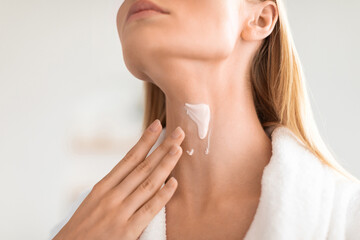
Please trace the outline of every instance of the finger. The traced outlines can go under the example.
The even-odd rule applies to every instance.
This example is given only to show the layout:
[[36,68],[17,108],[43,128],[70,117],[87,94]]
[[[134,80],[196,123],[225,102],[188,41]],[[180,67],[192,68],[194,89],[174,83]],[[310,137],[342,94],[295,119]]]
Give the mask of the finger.
[[142,182],[133,193],[124,200],[122,204],[124,210],[123,212],[125,216],[131,217],[139,208],[141,206],[146,202],[157,192],[171,172],[177,163],[179,159],[182,154],[182,148],[177,145],[173,145],[168,153],[164,157],[161,162],[145,181]]
[[102,191],[107,191],[116,185],[120,182],[137,166],[142,162],[150,150],[153,145],[155,144],[161,133],[162,128],[161,123],[157,118],[144,132],[138,141],[123,158],[97,185],[101,185]]
[[172,176],[165,185],[157,192],[153,198],[152,198],[146,203],[129,219],[128,224],[133,228],[135,232],[139,233],[145,229],[152,220],[158,213],[167,203],[170,200],[178,186],[177,180]]
[[174,135],[172,134],[166,138],[164,142],[157,148],[142,162],[119,184],[116,188],[112,189],[110,194],[114,194],[114,197],[120,201],[124,200],[128,196],[145,180],[156,167],[166,154],[169,150],[171,146],[175,144],[180,145],[183,140],[184,140],[185,134],[181,127],[178,127],[173,131]]

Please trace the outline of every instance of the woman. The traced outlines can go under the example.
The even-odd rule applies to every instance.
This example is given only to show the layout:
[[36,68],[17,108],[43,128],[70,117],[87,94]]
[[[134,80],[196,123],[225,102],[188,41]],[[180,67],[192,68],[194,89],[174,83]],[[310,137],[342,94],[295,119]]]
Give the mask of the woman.
[[159,1],[155,2],[127,0],[123,3],[118,11],[117,24],[126,66],[133,75],[145,82],[146,102],[144,127],[148,127],[139,141],[110,173],[97,183],[68,222],[54,239],[263,239],[360,239],[360,185],[358,180],[352,176],[335,161],[320,138],[313,120],[300,63],[288,29],[285,10],[281,1],[243,0],[203,0]]

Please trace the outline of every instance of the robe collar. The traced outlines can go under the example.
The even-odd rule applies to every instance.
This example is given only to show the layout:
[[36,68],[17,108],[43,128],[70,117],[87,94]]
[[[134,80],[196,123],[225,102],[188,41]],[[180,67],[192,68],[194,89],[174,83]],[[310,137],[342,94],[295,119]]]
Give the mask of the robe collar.
[[[261,183],[261,193],[258,206],[252,222],[245,236],[244,240],[252,240],[265,239],[269,240],[290,239],[314,239],[314,236],[326,236],[327,228],[328,224],[318,224],[324,219],[330,219],[331,208],[334,191],[334,178],[329,176],[334,173],[315,156],[311,153],[294,133],[288,128],[282,125],[278,125],[270,133],[272,144],[272,155],[269,162],[264,168]],[[152,220],[140,236],[139,240],[166,240],[166,207],[164,206],[158,214]],[[161,135],[149,154],[161,143],[165,136],[165,128]]]

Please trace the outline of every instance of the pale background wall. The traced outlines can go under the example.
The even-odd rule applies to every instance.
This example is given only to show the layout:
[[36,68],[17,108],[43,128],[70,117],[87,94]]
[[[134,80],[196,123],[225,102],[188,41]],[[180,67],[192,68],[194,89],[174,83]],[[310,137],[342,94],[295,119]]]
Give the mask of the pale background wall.
[[[143,107],[142,102],[142,83],[131,75],[125,67],[121,54],[121,48],[116,31],[115,18],[116,10],[123,0],[64,0],[60,1],[38,0],[0,0],[0,190],[0,239],[47,239],[51,228],[62,219],[79,194],[89,188],[107,173],[136,141],[140,133]],[[357,151],[359,147],[360,97],[360,78],[358,74],[360,49],[358,45],[360,41],[359,14],[360,2],[355,0],[339,1],[329,0],[305,1],[287,1],[289,19],[297,48],[303,64],[318,125],[325,140],[331,147],[345,167],[356,176],[360,178],[360,163]],[[98,153],[92,153],[87,150],[93,146],[98,146]]]

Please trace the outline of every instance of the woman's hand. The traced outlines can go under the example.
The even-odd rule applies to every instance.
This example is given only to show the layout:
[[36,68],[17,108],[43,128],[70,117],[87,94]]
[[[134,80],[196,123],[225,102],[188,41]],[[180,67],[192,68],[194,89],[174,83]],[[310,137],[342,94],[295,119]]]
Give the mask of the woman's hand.
[[160,188],[167,178],[176,164],[182,153],[182,149],[180,145],[186,135],[180,127],[176,128],[172,135],[165,139],[160,146],[148,156],[146,156],[160,135],[162,127],[159,120],[155,120],[144,132],[139,140],[124,157],[105,177],[95,184],[91,191],[81,204],[67,223],[54,238],[55,240],[60,239],[108,239],[136,240],[154,217],[166,204],[171,198],[177,187],[177,182],[174,177],[167,181],[164,187]]

